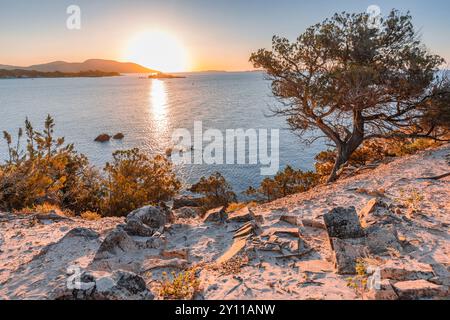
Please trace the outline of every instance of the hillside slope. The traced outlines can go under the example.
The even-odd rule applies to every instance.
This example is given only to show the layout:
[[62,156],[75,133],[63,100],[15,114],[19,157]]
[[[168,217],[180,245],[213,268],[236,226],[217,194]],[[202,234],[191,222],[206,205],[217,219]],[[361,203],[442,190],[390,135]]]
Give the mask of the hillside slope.
[[56,71],[68,73],[75,73],[87,71],[97,70],[105,72],[132,73],[152,73],[158,71],[147,68],[135,63],[127,62],[120,62],[112,60],[94,59],[90,59],[80,63],[72,63],[61,61],[57,61],[44,64],[39,64],[26,67],[11,66],[5,65],[0,65],[0,69],[11,70],[17,69],[26,70],[33,70],[43,72],[54,72]]
[[[123,218],[110,218],[92,222],[77,218],[49,220],[9,214],[0,214],[0,299],[41,299],[79,296],[80,291],[68,291],[66,287],[66,268],[76,265],[98,276],[125,270],[144,280],[147,288],[158,298],[159,286],[163,271],[178,271],[196,266],[202,290],[195,298],[210,299],[355,299],[359,298],[382,299],[448,299],[450,280],[450,177],[438,180],[420,178],[440,175],[450,171],[450,144],[412,156],[396,159],[375,169],[330,185],[323,186],[245,211],[231,214],[226,222],[212,214],[205,219],[184,217],[176,210],[177,221],[160,226],[151,236],[131,232],[147,230],[145,226],[137,224],[134,216],[146,216],[146,209],[128,217],[125,226]],[[358,255],[379,273],[379,289],[362,293],[348,286],[350,275],[343,273],[355,262]],[[365,236],[330,235],[330,212],[347,214],[352,206],[356,208]],[[139,296],[123,294],[121,290],[118,298],[150,297],[146,291]],[[91,291],[82,290],[82,297],[97,297]],[[101,291],[100,282],[96,281],[96,289]],[[345,221],[349,227],[360,228]]]

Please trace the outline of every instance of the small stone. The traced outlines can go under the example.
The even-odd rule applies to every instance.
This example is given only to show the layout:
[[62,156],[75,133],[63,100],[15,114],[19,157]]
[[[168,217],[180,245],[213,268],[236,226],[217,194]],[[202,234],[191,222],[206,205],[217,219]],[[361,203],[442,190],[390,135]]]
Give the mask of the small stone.
[[186,260],[188,260],[189,253],[189,249],[185,248],[183,249],[165,250],[164,249],[161,253],[161,256],[165,258],[178,258]]
[[146,237],[150,237],[151,236],[160,229],[164,229],[165,224],[174,220],[171,212],[165,208],[157,206],[146,206],[132,212],[126,217],[126,221],[125,230],[131,235]]

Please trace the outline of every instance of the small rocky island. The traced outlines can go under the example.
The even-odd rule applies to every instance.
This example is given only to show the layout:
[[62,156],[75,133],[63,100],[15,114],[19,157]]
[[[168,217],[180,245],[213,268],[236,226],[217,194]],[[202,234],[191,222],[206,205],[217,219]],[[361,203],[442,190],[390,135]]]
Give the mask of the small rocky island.
[[186,78],[186,76],[175,75],[163,73],[154,73],[156,74],[152,74],[147,78],[152,79],[171,79],[182,78]]

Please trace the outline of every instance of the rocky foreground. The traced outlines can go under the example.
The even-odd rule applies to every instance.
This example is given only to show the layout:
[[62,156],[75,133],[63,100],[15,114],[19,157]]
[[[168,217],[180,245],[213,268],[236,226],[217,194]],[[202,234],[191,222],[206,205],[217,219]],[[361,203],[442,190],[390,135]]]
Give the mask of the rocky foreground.
[[[144,207],[123,218],[108,218],[92,221],[52,214],[16,215],[8,213],[0,213],[0,299],[161,299],[160,284],[164,272],[180,272],[194,267],[200,281],[200,290],[193,298],[200,299],[448,299],[450,280],[450,177],[439,177],[450,171],[450,145],[380,164],[377,168],[328,186],[324,186],[251,209],[245,208],[228,215],[218,207],[200,218],[197,208],[189,207],[189,203],[175,203],[175,208]],[[361,278],[369,280],[373,289],[363,290],[354,284]],[[361,262],[367,267],[365,273],[361,273]]]

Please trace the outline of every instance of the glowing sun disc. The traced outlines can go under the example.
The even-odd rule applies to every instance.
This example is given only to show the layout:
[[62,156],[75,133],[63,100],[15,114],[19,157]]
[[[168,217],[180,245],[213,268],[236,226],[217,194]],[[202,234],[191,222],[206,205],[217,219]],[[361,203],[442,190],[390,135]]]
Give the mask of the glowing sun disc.
[[187,71],[188,65],[187,53],[181,43],[174,37],[168,33],[161,31],[148,31],[135,36],[129,43],[125,56],[127,60],[137,63],[149,68],[164,72],[176,72]]

